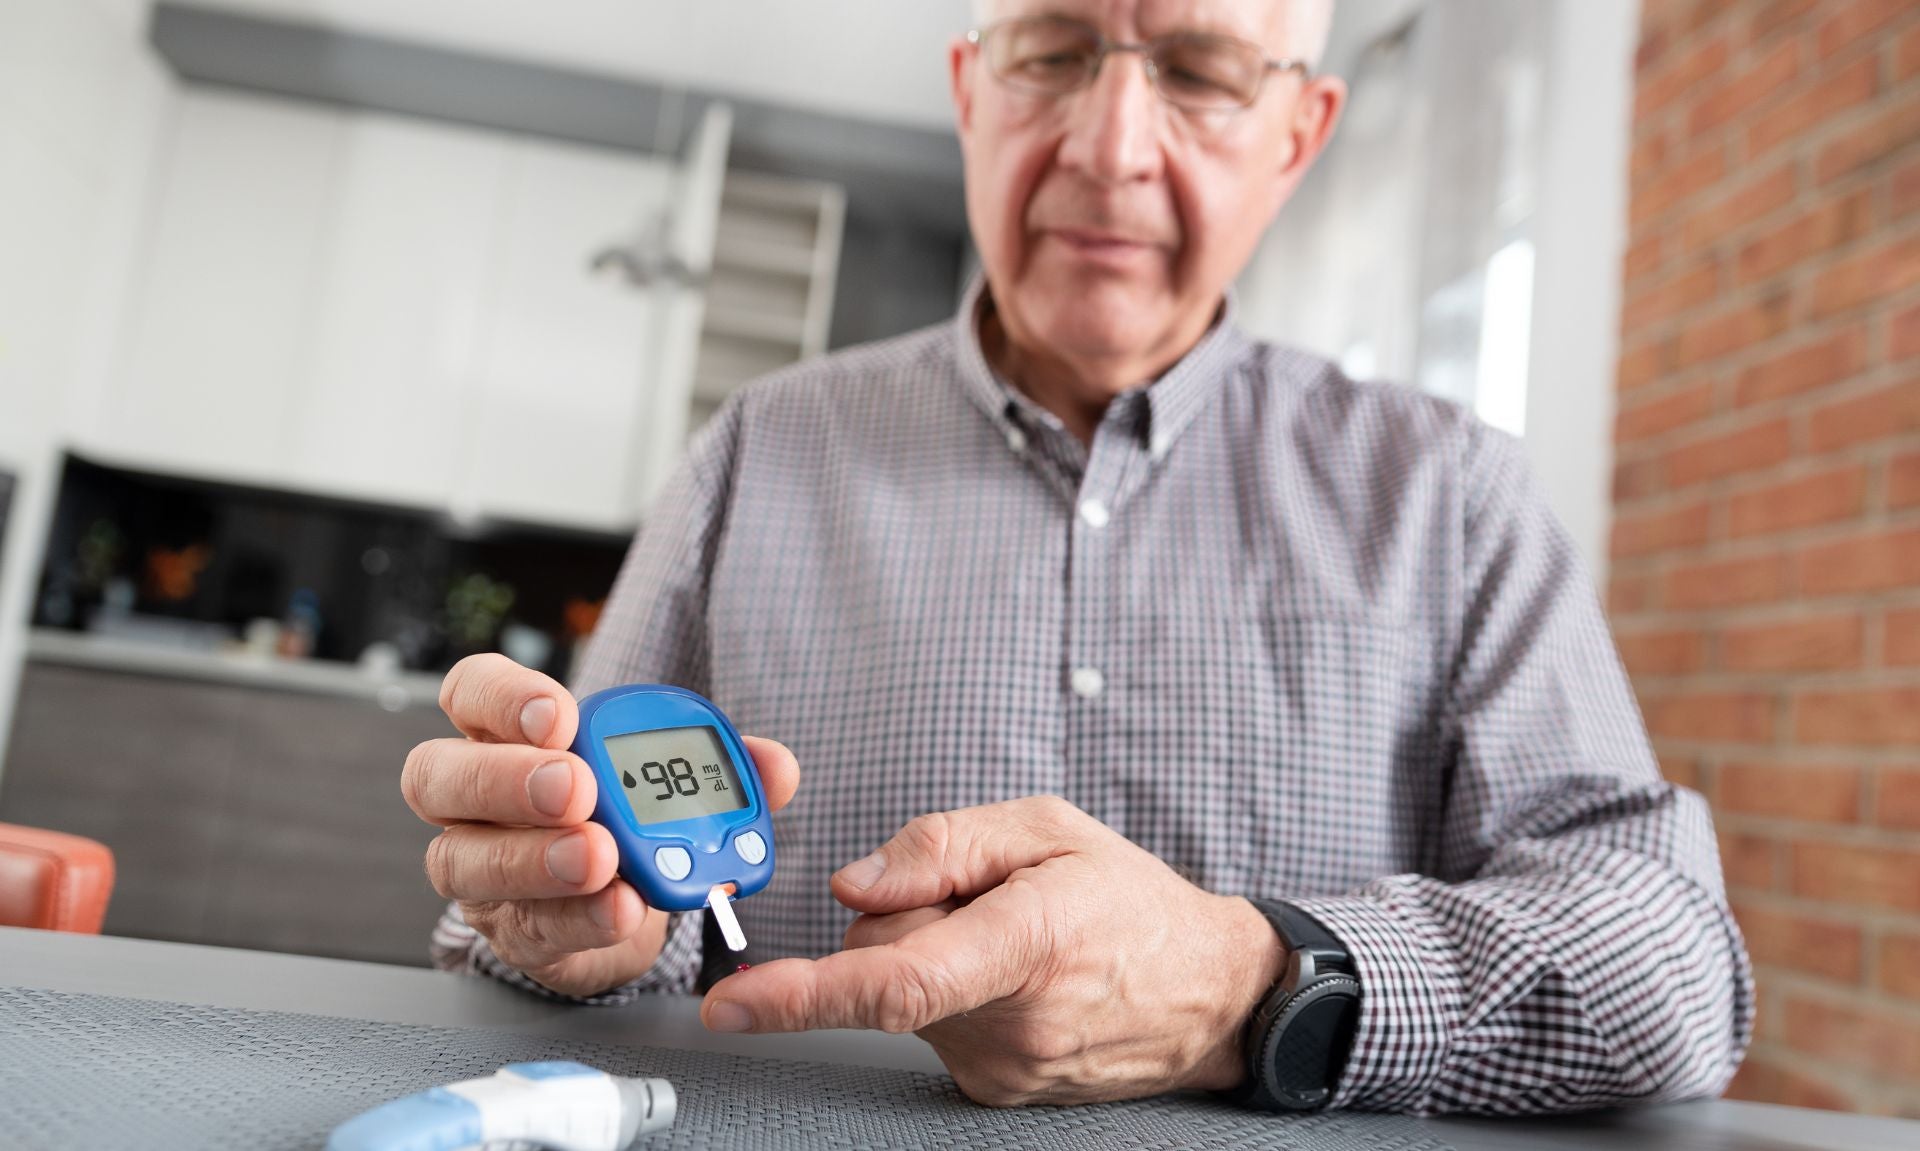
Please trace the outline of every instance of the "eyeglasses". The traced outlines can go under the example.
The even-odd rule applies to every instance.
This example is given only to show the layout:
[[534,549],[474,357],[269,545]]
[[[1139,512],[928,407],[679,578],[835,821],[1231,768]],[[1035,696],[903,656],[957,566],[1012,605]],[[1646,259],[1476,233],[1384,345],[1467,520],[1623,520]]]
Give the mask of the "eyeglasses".
[[1267,57],[1260,46],[1235,37],[1202,33],[1175,33],[1135,44],[1108,40],[1097,27],[1079,20],[1052,15],[1007,19],[967,33],[968,40],[982,48],[994,77],[1012,86],[1041,94],[1066,95],[1091,85],[1108,55],[1122,51],[1141,53],[1151,85],[1166,102],[1193,112],[1234,112],[1255,104],[1268,73],[1294,71],[1306,79],[1311,69],[1302,59]]

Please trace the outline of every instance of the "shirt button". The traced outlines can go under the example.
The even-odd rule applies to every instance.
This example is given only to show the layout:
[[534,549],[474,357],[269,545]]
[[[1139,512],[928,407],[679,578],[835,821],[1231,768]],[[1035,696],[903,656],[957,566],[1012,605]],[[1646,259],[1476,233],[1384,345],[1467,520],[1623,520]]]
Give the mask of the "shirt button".
[[1079,507],[1079,513],[1084,522],[1094,529],[1104,528],[1110,521],[1110,511],[1104,503],[1097,499],[1089,499],[1082,502]]
[[1083,667],[1072,670],[1070,677],[1070,685],[1074,693],[1081,698],[1089,699],[1097,697],[1103,692],[1105,684],[1103,674],[1097,669],[1089,667]]
[[1009,427],[1006,432],[1006,442],[1009,449],[1015,453],[1024,452],[1028,443],[1026,435],[1022,430],[1016,427]]
[[1150,458],[1156,461],[1163,459],[1170,448],[1170,440],[1165,434],[1157,434],[1152,437],[1149,447]]

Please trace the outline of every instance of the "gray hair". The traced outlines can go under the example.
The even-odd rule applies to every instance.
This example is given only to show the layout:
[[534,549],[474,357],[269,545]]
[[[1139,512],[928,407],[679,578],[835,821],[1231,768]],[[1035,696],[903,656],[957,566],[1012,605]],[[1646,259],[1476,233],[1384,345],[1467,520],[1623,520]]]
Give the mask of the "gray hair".
[[[1334,0],[1286,0],[1291,9],[1289,23],[1290,36],[1294,42],[1288,50],[1290,54],[1306,60],[1311,67],[1317,68],[1324,53],[1333,13]],[[982,27],[993,22],[1001,0],[971,0],[975,27]]]

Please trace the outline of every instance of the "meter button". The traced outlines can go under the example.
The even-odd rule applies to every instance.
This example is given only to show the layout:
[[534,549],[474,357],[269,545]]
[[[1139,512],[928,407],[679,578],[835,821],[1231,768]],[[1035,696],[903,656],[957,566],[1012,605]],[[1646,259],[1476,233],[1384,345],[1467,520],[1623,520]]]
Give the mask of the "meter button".
[[685,879],[692,871],[692,862],[688,852],[682,847],[663,847],[656,850],[654,858],[655,865],[661,873],[671,880],[677,881]]
[[766,857],[766,845],[762,837],[756,831],[746,831],[734,839],[734,850],[748,865],[759,865]]

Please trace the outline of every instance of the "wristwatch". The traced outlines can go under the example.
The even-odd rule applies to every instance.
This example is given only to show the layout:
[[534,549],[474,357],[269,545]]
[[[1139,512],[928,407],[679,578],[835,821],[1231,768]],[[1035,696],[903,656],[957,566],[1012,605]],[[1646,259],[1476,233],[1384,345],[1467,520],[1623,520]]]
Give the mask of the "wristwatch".
[[1253,1012],[1242,1040],[1248,1074],[1244,1085],[1231,1094],[1236,1103],[1272,1111],[1308,1111],[1327,1105],[1350,1051],[1358,1022],[1361,989],[1354,962],[1337,939],[1306,912],[1281,901],[1253,899],[1252,903],[1266,916],[1289,953],[1288,970]]

